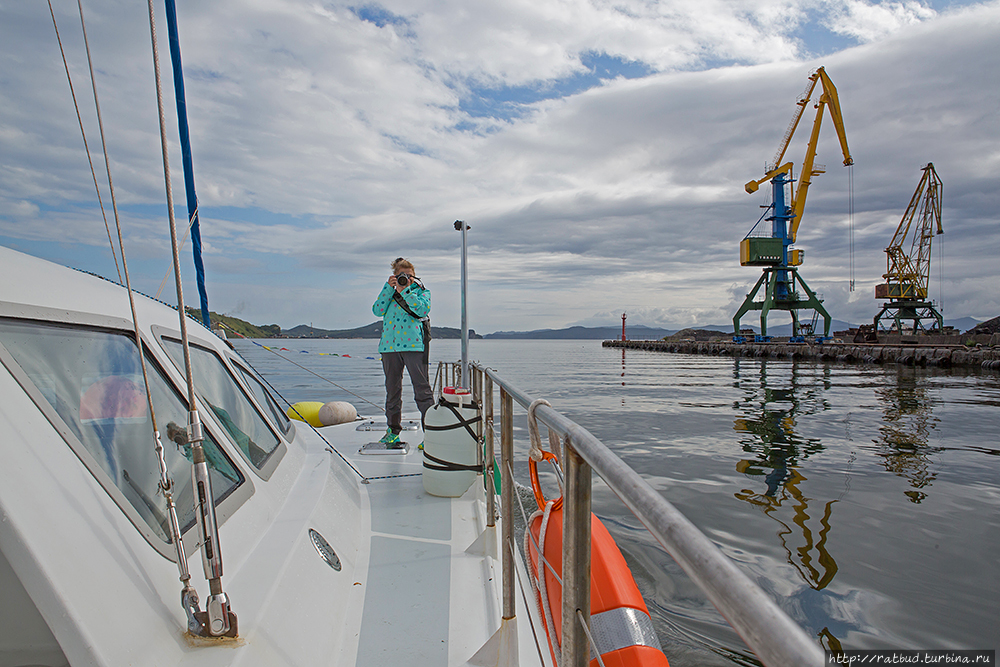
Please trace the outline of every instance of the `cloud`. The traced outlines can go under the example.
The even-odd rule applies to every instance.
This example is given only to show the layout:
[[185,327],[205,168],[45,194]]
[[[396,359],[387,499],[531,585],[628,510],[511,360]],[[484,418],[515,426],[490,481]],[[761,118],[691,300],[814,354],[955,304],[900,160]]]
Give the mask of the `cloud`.
[[[798,242],[808,257],[802,273],[838,319],[866,322],[878,307],[869,295],[884,269],[884,248],[927,161],[933,161],[945,182],[944,290],[950,314],[992,317],[1000,307],[990,247],[995,247],[998,90],[985,84],[997,69],[998,2],[936,13],[919,5],[840,2],[513,2],[476,4],[407,0],[361,5],[291,1],[221,0],[182,8],[180,27],[212,309],[237,310],[250,320],[342,328],[371,322],[370,305],[394,256],[409,255],[435,293],[435,323],[457,323],[458,217],[469,222],[474,327],[480,331],[558,327],[629,310],[634,323],[689,325],[726,322],[760,273],[738,264],[738,242],[759,216],[766,194],[747,196],[742,183],[763,175],[811,69],[824,64],[839,88],[854,167],[854,268],[858,289],[850,293],[849,183],[830,124],[822,129],[818,160],[830,166],[813,184]],[[100,247],[105,234],[49,16],[38,8],[7,4],[0,27],[0,233],[9,242],[27,238],[44,253],[46,237]],[[145,7],[122,7],[109,0],[86,6],[112,168],[129,246],[150,257],[146,289],[156,289],[166,268],[163,184]],[[75,4],[55,6],[96,163],[101,163]],[[861,45],[815,60],[802,25],[823,23]],[[184,206],[172,108],[167,109],[177,210]],[[811,114],[807,114],[788,156],[799,164]]]
[[916,1],[868,3],[863,0],[842,0],[831,6],[827,25],[833,32],[852,37],[862,42],[871,42],[885,37],[907,26],[920,23],[936,16],[935,10]]

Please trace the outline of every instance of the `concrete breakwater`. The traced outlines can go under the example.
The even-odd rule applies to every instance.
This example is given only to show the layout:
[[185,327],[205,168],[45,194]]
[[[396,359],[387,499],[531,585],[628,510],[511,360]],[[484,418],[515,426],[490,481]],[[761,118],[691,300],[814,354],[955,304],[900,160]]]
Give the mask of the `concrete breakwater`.
[[776,342],[764,343],[737,343],[722,341],[607,340],[603,342],[603,347],[722,356],[769,358],[880,364],[892,363],[911,366],[964,367],[976,367],[1000,371],[1000,347],[978,347],[909,344],[896,345],[886,344],[827,342],[821,344]]

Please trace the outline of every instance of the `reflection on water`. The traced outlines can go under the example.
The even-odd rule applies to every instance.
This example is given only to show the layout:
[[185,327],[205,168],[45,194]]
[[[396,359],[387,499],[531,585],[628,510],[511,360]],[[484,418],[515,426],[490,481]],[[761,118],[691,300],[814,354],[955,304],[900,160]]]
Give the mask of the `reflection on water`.
[[[827,549],[833,506],[839,499],[817,500],[806,495],[804,488],[807,477],[800,471],[800,464],[824,448],[819,439],[798,437],[794,431],[798,415],[814,414],[829,409],[821,393],[830,387],[828,375],[820,384],[811,379],[807,384],[801,383],[797,364],[792,363],[790,377],[768,379],[768,362],[760,362],[751,373],[742,374],[739,359],[734,359],[734,385],[743,395],[743,400],[734,402],[734,407],[741,415],[734,420],[734,430],[746,436],[739,438],[743,451],[755,455],[755,458],[739,460],[736,470],[750,478],[759,478],[758,490],[744,489],[733,495],[762,512],[781,526],[777,533],[788,560],[811,589],[822,590],[830,584],[838,570],[836,561]],[[821,514],[815,531],[809,522],[817,513]],[[810,503],[814,508],[810,515]]]
[[883,418],[879,438],[876,442],[878,455],[883,458],[886,470],[908,480],[912,489],[903,492],[914,503],[920,503],[928,496],[924,489],[930,486],[936,475],[931,469],[930,455],[942,450],[929,446],[929,435],[937,420],[931,414],[932,405],[927,393],[927,377],[918,378],[913,368],[901,367],[898,372],[896,382],[879,387],[876,391],[882,400]]

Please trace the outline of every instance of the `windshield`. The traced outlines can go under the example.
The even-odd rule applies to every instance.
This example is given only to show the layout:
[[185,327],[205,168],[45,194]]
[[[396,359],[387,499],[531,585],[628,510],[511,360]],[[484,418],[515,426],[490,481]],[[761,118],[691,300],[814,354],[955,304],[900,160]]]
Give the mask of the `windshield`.
[[[29,321],[0,320],[0,341],[83,448],[73,447],[102,484],[116,486],[143,520],[164,541],[171,542],[165,499],[159,491],[160,475],[142,373],[134,337],[121,333]],[[187,421],[187,405],[147,354],[146,362],[156,423],[161,433],[167,470],[175,486],[174,498],[183,531],[195,523],[189,446],[183,444]],[[245,480],[207,432],[203,445],[208,460],[216,506]]]
[[252,394],[259,404],[266,407],[271,421],[278,430],[287,434],[291,425],[290,420],[261,382],[254,373],[237,364],[236,367],[243,377]]
[[[218,356],[202,347],[190,345],[192,371],[196,390],[201,398],[210,408],[250,463],[260,470],[280,441],[251,403]],[[183,347],[179,341],[162,338],[163,346],[179,369],[184,369]]]

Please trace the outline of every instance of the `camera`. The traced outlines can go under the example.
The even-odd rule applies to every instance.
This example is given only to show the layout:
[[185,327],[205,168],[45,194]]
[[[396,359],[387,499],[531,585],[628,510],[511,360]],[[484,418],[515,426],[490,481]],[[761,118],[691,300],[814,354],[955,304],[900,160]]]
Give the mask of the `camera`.
[[402,287],[404,287],[411,281],[408,275],[404,273],[399,273],[396,277],[397,284]]

